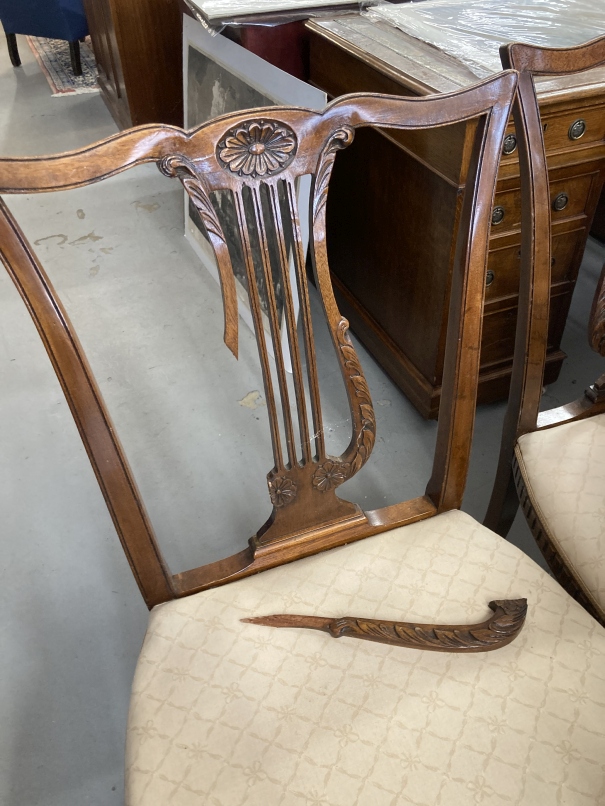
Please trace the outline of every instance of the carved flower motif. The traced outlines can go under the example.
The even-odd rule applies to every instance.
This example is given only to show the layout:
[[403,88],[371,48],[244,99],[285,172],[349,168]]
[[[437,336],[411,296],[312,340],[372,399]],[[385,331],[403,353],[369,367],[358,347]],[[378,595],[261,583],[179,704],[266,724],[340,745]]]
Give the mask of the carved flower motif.
[[280,171],[290,163],[296,154],[297,142],[295,132],[285,125],[274,121],[259,120],[247,122],[227,132],[217,147],[218,158],[232,173],[253,178],[270,175]]
[[293,501],[297,493],[297,488],[295,483],[289,477],[277,477],[268,482],[271,501],[276,508],[285,506]]
[[348,464],[339,463],[328,461],[316,469],[313,478],[313,486],[322,492],[332,489],[340,485],[346,480],[349,468]]

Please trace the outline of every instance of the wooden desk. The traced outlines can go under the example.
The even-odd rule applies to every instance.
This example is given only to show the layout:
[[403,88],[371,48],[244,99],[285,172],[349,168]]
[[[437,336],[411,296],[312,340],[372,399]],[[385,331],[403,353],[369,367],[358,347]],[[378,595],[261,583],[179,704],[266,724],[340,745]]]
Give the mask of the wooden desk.
[[[453,250],[472,128],[464,124],[421,135],[362,129],[351,146],[337,157],[328,200],[328,249],[340,306],[356,334],[425,417],[436,417],[439,404]],[[549,345],[545,382],[556,381],[565,354],[559,348],[577,274],[604,178],[605,134],[605,68],[578,76],[537,82],[543,121],[553,204],[553,267]],[[332,96],[361,91],[414,95],[451,91],[478,81],[475,76],[457,61],[385,24],[354,18],[310,22],[310,81]],[[503,157],[498,181],[491,240],[482,341],[479,402],[492,402],[507,395],[512,363],[519,279],[520,213],[518,160],[515,151]],[[585,120],[585,133],[573,140],[571,126],[578,120]]]
[[117,124],[121,129],[148,123],[163,123],[183,126],[182,57],[182,15],[178,0],[84,0],[91,38],[99,73],[98,81],[104,100]]

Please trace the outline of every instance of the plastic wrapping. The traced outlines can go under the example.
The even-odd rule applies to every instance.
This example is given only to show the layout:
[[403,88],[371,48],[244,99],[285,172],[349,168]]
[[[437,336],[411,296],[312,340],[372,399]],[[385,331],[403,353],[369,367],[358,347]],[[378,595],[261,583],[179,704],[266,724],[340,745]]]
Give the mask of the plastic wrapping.
[[422,0],[397,6],[381,5],[368,11],[368,16],[375,21],[386,21],[408,34],[426,42],[461,61],[476,75],[481,78],[500,70],[499,46],[514,41],[550,47],[567,47],[580,44],[605,33],[605,0]]
[[360,12],[372,4],[383,0],[185,0],[195,13],[197,18],[204,24],[212,27],[243,24],[255,24],[266,25],[281,24],[323,15],[333,15],[343,11]]

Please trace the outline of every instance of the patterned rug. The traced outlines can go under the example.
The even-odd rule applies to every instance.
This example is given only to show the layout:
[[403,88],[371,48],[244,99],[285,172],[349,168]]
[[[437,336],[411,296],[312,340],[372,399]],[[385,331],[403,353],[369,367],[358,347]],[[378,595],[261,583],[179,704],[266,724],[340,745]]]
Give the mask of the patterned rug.
[[27,36],[27,41],[48,81],[53,96],[98,92],[97,77],[97,69],[89,38],[80,43],[80,51],[83,76],[75,76],[71,67],[69,45],[67,41],[61,40]]

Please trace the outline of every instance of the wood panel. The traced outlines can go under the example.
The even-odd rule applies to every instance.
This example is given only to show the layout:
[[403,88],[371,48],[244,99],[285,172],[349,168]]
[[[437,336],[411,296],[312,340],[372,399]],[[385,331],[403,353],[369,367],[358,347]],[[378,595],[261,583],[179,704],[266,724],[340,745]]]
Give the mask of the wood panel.
[[118,126],[123,128],[151,123],[183,124],[182,55],[182,17],[178,0],[84,0],[95,55],[99,68],[99,83],[104,99]]
[[[459,189],[441,178],[377,131],[363,130],[358,132],[354,143],[337,158],[328,207],[328,250],[333,273],[355,298],[363,301],[363,307],[422,374],[433,382],[442,371],[446,318],[445,300],[449,297],[451,233],[457,222]],[[442,272],[423,271],[425,266],[442,266]],[[426,334],[426,338],[416,339],[417,332]]]

